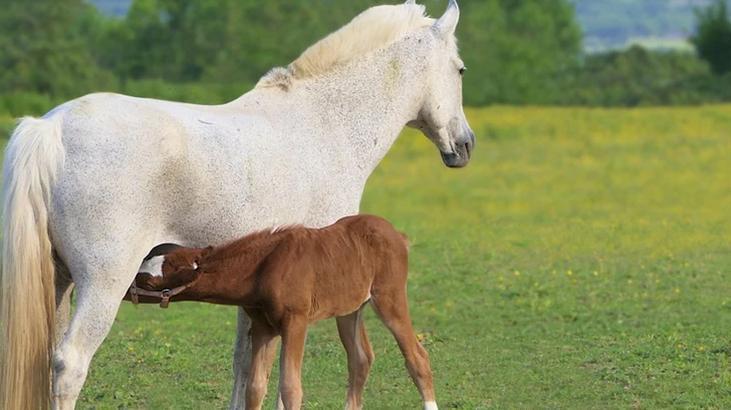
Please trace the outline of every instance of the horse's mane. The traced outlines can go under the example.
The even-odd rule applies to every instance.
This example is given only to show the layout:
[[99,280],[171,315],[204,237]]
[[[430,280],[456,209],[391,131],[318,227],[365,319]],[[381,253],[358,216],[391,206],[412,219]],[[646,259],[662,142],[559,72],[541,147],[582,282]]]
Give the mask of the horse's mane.
[[286,68],[274,68],[259,81],[256,87],[277,87],[288,89],[293,79],[315,77],[349,61],[356,57],[385,47],[417,29],[432,25],[434,20],[426,16],[424,6],[415,4],[403,4],[401,5],[388,5],[372,7],[363,12],[346,25],[311,46]]

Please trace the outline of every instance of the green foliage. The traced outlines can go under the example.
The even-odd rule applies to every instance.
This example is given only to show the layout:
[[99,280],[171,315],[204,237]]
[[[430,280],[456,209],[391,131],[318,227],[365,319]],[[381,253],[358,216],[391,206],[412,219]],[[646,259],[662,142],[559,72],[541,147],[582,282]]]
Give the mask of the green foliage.
[[96,23],[100,18],[94,9],[82,0],[35,0],[31,2],[20,0],[3,0],[0,4],[4,12],[0,13],[0,93],[23,92],[33,92],[58,97],[72,96],[95,89],[113,86],[114,78],[109,74],[99,69],[90,52],[86,38],[95,34]]
[[174,101],[179,101],[203,104],[218,104],[232,100],[238,97],[246,91],[251,88],[251,84],[238,84],[204,83],[200,82],[192,83],[172,83],[160,80],[139,80],[135,81],[127,81],[122,91],[127,94],[143,97],[156,98]]
[[[288,64],[312,43],[346,23],[359,12],[383,1],[373,0],[291,2],[283,0],[134,0],[124,18],[106,18],[83,0],[0,0],[0,95],[0,110],[15,114],[39,114],[61,101],[92,91],[114,91],[143,96],[206,103],[223,103],[243,93],[271,68]],[[729,101],[728,76],[715,76],[692,54],[652,53],[638,49],[581,57],[581,36],[570,0],[519,1],[515,0],[461,0],[462,17],[458,32],[462,57],[470,69],[464,80],[465,103],[469,105],[504,104],[574,104],[601,105],[692,104],[704,102]],[[424,0],[430,15],[442,15],[445,5],[443,0]],[[706,47],[714,55],[728,55],[731,49],[716,41]],[[703,35],[710,30],[701,30],[696,41],[711,37]],[[589,5],[581,1],[578,10]],[[712,16],[709,10],[699,16]]]
[[24,115],[44,113],[60,102],[51,98],[46,94],[33,93],[27,92],[16,92],[0,94],[0,113],[7,113],[14,117],[19,117]]
[[[107,67],[124,79],[163,78],[167,81],[180,82],[221,80],[252,83],[273,67],[285,65],[292,60],[310,44],[348,20],[373,1],[353,1],[333,7],[329,1],[303,2],[270,1],[265,2],[227,0],[135,0],[124,21],[111,30],[106,46],[100,51],[101,59]],[[273,31],[271,27],[280,27],[279,31]]]
[[463,57],[471,70],[465,78],[464,90],[465,98],[470,104],[482,105],[490,103],[531,104],[549,103],[555,100],[561,92],[555,79],[561,77],[577,65],[580,51],[581,34],[574,18],[572,7],[564,0],[550,0],[535,2],[509,0],[463,1],[463,12],[459,32]]
[[[125,22],[113,35],[118,41],[106,48],[109,55],[119,56],[119,64],[112,63],[107,66],[124,78],[163,78],[174,81],[195,81],[225,78],[234,81],[252,83],[272,67],[286,64],[319,38],[336,29],[365,8],[381,2],[364,0],[338,3],[337,8],[328,0],[295,3],[278,1],[260,2],[212,0],[194,2],[182,0],[137,0],[133,3]],[[472,1],[462,1],[463,17],[460,31],[463,57],[473,69],[465,82],[465,98],[472,104],[495,103],[548,102],[558,91],[551,80],[575,64],[580,48],[580,32],[574,20],[572,9],[566,1],[520,2],[510,0]],[[431,1],[426,3],[434,15],[441,15],[444,7],[443,2]],[[273,33],[271,27],[287,28]]]
[[[82,0],[41,0],[31,3],[14,0],[3,0],[11,3],[10,11],[2,16],[5,22],[4,47],[0,49],[0,61],[8,61],[0,79],[0,90],[32,92],[57,96],[72,97],[91,90],[135,91],[141,86],[150,90],[150,81],[177,84],[205,83],[236,84],[253,84],[272,67],[287,65],[311,44],[344,24],[365,8],[382,2],[375,0],[356,0],[334,4],[332,0],[316,0],[309,2],[234,0],[134,0],[124,19],[103,18]],[[577,64],[580,44],[580,33],[574,19],[572,8],[565,0],[522,2],[511,0],[462,0],[463,22],[460,27],[462,54],[471,70],[465,81],[465,97],[470,104],[548,102],[560,92],[552,80]],[[443,1],[427,0],[431,15],[441,16],[445,6]],[[201,97],[206,101],[218,101],[215,93]],[[184,90],[177,93],[192,97],[202,96],[196,91],[190,94]],[[21,33],[33,33],[24,44]],[[170,95],[162,85],[160,98]],[[32,26],[19,28],[28,18]],[[28,54],[28,48],[39,50]]]
[[16,123],[12,117],[3,115],[0,111],[0,147],[4,147],[6,141],[9,137]]
[[722,84],[729,84],[729,78],[716,77],[712,76],[707,64],[692,54],[680,52],[652,52],[639,47],[633,47],[628,50],[589,55],[571,78],[567,80],[566,91],[561,102],[567,104],[617,106],[696,104],[706,102],[727,100],[731,97],[728,86]]
[[716,74],[723,74],[731,71],[731,20],[726,0],[715,0],[715,2],[706,8],[697,11],[698,26],[697,33],[692,40],[697,49],[700,56],[709,63],[711,67]]

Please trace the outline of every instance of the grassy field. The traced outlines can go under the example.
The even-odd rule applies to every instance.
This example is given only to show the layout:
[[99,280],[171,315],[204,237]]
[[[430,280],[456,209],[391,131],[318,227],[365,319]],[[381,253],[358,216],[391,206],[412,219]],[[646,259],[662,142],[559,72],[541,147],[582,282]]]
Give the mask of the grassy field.
[[[495,108],[472,110],[467,113],[478,136],[478,148],[468,169],[453,171],[441,166],[436,150],[421,136],[407,132],[371,178],[363,203],[363,211],[385,216],[410,235],[413,244],[409,293],[415,325],[432,359],[439,402],[442,408],[731,408],[731,105],[697,108],[618,110],[585,109]],[[79,408],[209,409],[226,407],[230,390],[230,356],[235,326],[235,309],[183,303],[166,310],[125,304],[111,333],[94,360]],[[331,320],[316,325],[309,334],[304,373],[306,409],[330,409],[342,407],[346,382],[345,360]],[[366,319],[377,358],[365,395],[367,409],[419,408],[418,395],[407,376],[398,348],[371,312]]]

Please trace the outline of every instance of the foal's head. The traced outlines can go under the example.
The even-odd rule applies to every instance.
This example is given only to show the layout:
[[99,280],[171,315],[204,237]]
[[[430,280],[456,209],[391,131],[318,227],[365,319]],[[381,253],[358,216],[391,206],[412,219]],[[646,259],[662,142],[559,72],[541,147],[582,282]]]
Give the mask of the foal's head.
[[[456,0],[450,0],[449,5],[443,16],[436,21],[430,29],[430,33],[433,37],[433,46],[428,58],[427,68],[423,74],[426,86],[426,96],[417,117],[408,125],[420,129],[440,150],[443,162],[449,167],[463,167],[468,164],[475,142],[475,136],[466,119],[462,104],[462,78],[466,70],[465,63],[459,58],[455,35],[460,13]],[[406,3],[413,4],[413,0]]]
[[168,253],[150,258],[143,263],[136,278],[136,285],[142,289],[153,290],[170,289],[187,284],[195,280],[200,275],[199,264],[203,254],[209,249],[185,248],[181,247]]

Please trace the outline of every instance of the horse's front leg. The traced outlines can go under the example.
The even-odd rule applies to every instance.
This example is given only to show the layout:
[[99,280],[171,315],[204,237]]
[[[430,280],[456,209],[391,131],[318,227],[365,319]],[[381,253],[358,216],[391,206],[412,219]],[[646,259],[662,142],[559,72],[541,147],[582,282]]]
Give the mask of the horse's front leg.
[[230,410],[244,410],[246,402],[246,386],[249,374],[251,363],[251,339],[250,334],[251,324],[251,320],[243,308],[239,308],[238,313],[237,334],[234,347],[233,364],[234,382],[230,406]]

